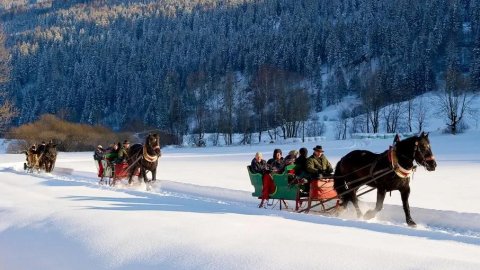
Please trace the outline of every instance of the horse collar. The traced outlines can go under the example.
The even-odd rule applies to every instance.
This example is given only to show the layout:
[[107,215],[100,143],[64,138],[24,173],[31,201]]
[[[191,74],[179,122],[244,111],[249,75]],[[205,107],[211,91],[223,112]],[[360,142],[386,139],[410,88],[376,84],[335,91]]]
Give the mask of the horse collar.
[[412,168],[408,170],[404,168],[399,164],[397,155],[396,154],[396,147],[394,146],[392,147],[390,147],[388,154],[388,158],[392,166],[392,168],[398,177],[402,178],[406,178],[411,176],[412,175],[414,171],[413,166]]
[[147,151],[146,144],[143,147],[143,157],[146,161],[151,162],[156,162],[158,160],[158,156],[154,155],[149,155]]

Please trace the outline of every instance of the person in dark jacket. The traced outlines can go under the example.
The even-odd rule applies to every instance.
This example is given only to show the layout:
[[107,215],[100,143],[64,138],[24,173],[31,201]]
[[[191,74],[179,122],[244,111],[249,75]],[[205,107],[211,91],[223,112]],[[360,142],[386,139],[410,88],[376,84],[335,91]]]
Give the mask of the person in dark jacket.
[[306,173],[306,167],[308,155],[308,152],[307,148],[301,148],[299,151],[299,157],[295,160],[296,168],[295,166],[295,171],[296,175],[300,177],[304,177]]
[[287,166],[295,163],[296,160],[298,155],[298,151],[296,150],[291,150],[287,156],[285,157],[284,161],[284,165]]
[[257,152],[254,158],[252,159],[250,169],[252,173],[257,173],[261,174],[268,173],[268,166],[265,160],[262,159],[263,155],[261,154],[263,153]]
[[330,163],[326,157],[323,153],[324,153],[322,146],[317,145],[313,150],[314,150],[314,152],[312,156],[310,156],[307,160],[306,167],[306,171],[311,175],[312,179],[316,179],[319,178],[323,176],[328,176],[332,174],[333,173],[333,169]]
[[130,144],[131,143],[127,140],[125,140],[122,145],[118,152],[118,156],[117,163],[119,163],[126,162],[126,161],[128,157],[128,151]]
[[262,189],[261,202],[259,205],[260,208],[263,207],[264,201],[269,199],[269,194],[271,194],[275,191],[276,187],[273,181],[273,179],[271,173],[271,166],[266,163],[262,158],[262,153],[258,152],[257,152],[254,159],[253,159],[251,163],[250,170],[254,173],[258,173],[262,174],[262,184],[263,182]]
[[93,156],[95,161],[98,163],[98,169],[99,167],[98,173],[98,177],[102,177],[103,176],[103,172],[104,168],[103,167],[102,162],[101,162],[104,157],[104,152],[105,152],[102,146],[103,145],[98,145],[97,148],[96,148]]
[[279,149],[275,149],[273,153],[273,158],[269,160],[268,161],[267,163],[272,171],[272,173],[280,174],[283,173],[285,166],[284,160],[282,156],[282,151]]

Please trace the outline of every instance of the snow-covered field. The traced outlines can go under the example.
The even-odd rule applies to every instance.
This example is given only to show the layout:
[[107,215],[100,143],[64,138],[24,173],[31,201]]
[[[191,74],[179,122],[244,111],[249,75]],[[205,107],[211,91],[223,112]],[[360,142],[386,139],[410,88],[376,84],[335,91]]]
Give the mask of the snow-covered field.
[[[0,155],[0,269],[264,269],[480,269],[480,133],[476,131],[458,136],[430,134],[431,144],[438,163],[436,172],[428,172],[420,167],[414,176],[410,201],[412,216],[419,226],[413,229],[406,226],[398,192],[387,195],[385,209],[373,220],[356,220],[351,208],[340,217],[333,217],[257,208],[258,200],[251,197],[252,190],[246,169],[256,151],[262,151],[267,159],[277,146],[273,145],[195,149],[183,148],[165,148],[159,166],[159,185],[151,193],[142,188],[99,186],[91,153],[59,153],[54,174],[28,174],[23,171],[23,155]],[[353,149],[366,149],[376,152],[385,151],[392,140],[369,140],[326,141],[321,143],[333,165],[344,155]],[[375,193],[362,197],[361,207],[364,212],[374,204]],[[312,144],[279,145],[285,154],[290,150],[305,146],[311,152]]]

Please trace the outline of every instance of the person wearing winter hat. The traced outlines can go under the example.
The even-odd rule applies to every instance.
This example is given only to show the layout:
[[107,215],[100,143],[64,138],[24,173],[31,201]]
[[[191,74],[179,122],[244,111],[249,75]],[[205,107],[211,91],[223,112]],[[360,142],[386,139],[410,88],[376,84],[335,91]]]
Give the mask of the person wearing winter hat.
[[312,179],[316,179],[321,178],[321,177],[330,175],[333,173],[333,169],[330,163],[326,157],[323,153],[324,153],[322,146],[318,145],[314,148],[313,149],[314,153],[307,160],[306,167],[306,171],[311,175]]
[[295,160],[296,168],[295,167],[296,174],[297,176],[304,177],[306,172],[306,165],[308,157],[308,152],[307,148],[301,148],[299,151],[299,157]]
[[294,164],[295,160],[296,160],[298,155],[298,151],[296,150],[291,150],[287,156],[286,155],[284,162],[286,167],[287,166],[293,164]]
[[124,141],[121,147],[118,151],[118,158],[117,163],[119,163],[126,162],[126,161],[128,157],[128,151],[130,144],[131,143],[127,140],[124,140]]
[[98,163],[98,177],[102,177],[103,176],[103,172],[104,168],[103,167],[102,162],[101,162],[104,157],[104,150],[102,146],[103,145],[98,145],[97,148],[96,148],[93,156],[95,161]]

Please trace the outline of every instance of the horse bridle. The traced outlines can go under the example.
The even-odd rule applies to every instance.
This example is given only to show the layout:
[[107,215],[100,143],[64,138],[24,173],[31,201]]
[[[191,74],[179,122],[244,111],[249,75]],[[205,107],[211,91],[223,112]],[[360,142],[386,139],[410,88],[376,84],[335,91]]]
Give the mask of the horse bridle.
[[[433,154],[430,154],[427,158],[425,153],[421,151],[420,147],[419,146],[419,142],[420,141],[416,140],[415,145],[413,156],[414,160],[420,165],[424,167],[426,167],[428,166],[427,162],[430,161],[435,160],[435,158]],[[421,158],[420,162],[419,160],[418,162],[415,157],[417,153],[418,153]]]

